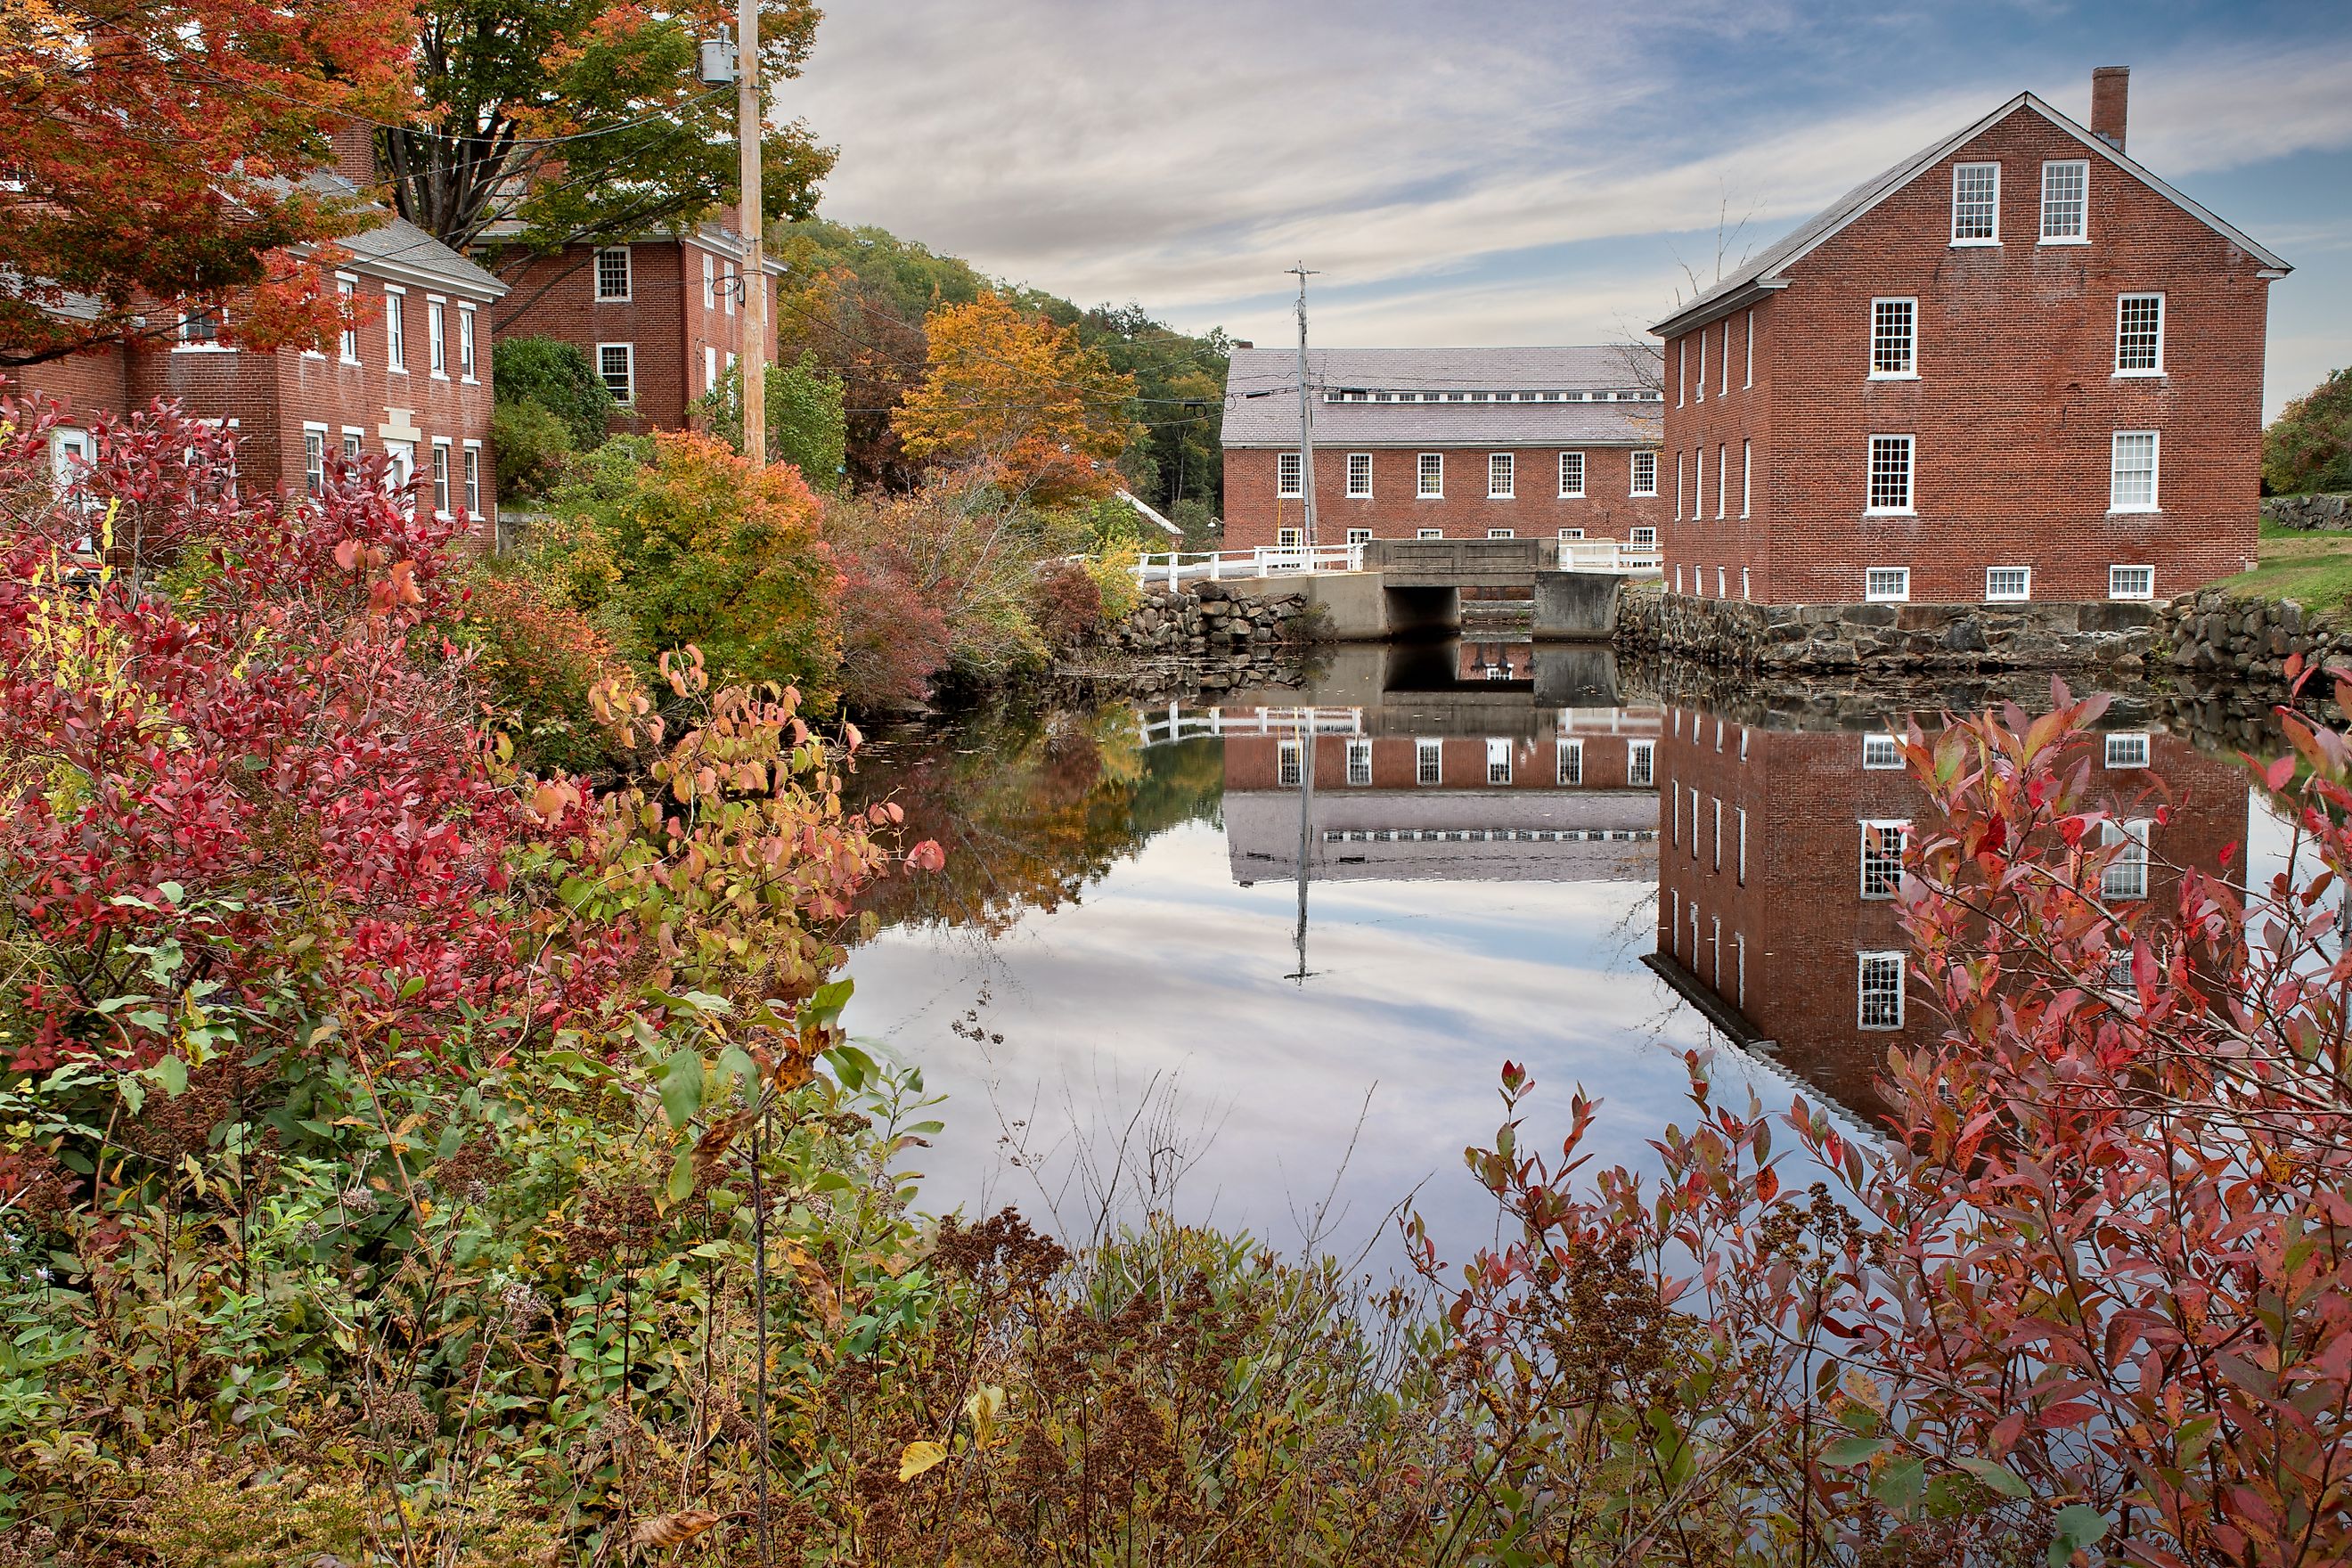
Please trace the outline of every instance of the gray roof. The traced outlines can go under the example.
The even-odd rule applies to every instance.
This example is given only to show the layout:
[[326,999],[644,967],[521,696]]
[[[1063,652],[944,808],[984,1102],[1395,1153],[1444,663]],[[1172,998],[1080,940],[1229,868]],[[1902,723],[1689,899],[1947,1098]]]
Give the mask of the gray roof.
[[[1660,438],[1659,352],[1653,344],[1608,344],[1561,347],[1323,349],[1308,352],[1317,442],[1359,447],[1643,445]],[[1231,352],[1222,440],[1226,447],[1289,447],[1299,441],[1297,350],[1250,347]],[[1638,395],[1640,400],[1619,401],[1617,394]]]
[[1652,328],[1652,331],[1670,338],[1738,307],[1759,290],[1785,287],[1785,270],[1958,148],[2015,112],[2029,110],[2040,114],[2096,154],[2224,236],[2271,268],[2291,270],[2289,264],[2031,92],[2021,92],[1989,114],[1864,182]]
[[[379,208],[384,216],[376,226],[353,234],[338,242],[351,256],[353,264],[404,280],[443,287],[490,300],[506,294],[508,287],[493,274],[396,214]],[[310,176],[311,183],[326,194],[347,198],[359,195],[358,188],[335,172],[321,170]]]

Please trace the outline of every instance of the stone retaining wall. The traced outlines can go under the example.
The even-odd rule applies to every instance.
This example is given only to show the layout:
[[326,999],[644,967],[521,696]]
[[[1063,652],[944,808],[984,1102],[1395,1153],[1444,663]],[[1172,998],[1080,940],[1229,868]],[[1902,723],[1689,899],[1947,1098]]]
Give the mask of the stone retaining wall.
[[2013,605],[1854,605],[1793,606],[1700,598],[1630,586],[1621,599],[1615,641],[1620,647],[1757,672],[1968,670],[2033,669],[2094,666],[2128,672],[2141,668],[2158,647],[2157,627],[2160,607],[2152,604],[2042,602]]
[[2334,531],[2352,531],[2352,494],[2324,492],[2304,495],[2263,498],[2259,504],[2263,522],[2293,529]]
[[1108,630],[1109,645],[1132,654],[1186,663],[1198,686],[1210,689],[1263,683],[1270,671],[1279,671],[1290,658],[1292,645],[1307,640],[1310,620],[1304,595],[1296,592],[1263,596],[1234,584],[1210,581],[1148,593],[1133,612]]

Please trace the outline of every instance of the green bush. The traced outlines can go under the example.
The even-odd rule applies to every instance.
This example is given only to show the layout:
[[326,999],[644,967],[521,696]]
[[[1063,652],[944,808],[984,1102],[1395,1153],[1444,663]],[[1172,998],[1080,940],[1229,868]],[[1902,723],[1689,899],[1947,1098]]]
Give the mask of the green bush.
[[[804,353],[795,365],[770,364],[766,372],[767,456],[771,461],[789,463],[799,468],[807,483],[819,492],[833,493],[842,486],[846,437],[844,382],[824,372],[812,353]],[[720,383],[694,405],[709,431],[739,452],[742,449],[741,373],[740,365],[727,370]]]
[[2263,489],[2270,494],[2293,494],[2352,489],[2352,369],[2337,370],[2308,395],[2290,404],[2263,434]]
[[569,426],[553,412],[535,400],[499,400],[493,405],[491,431],[499,495],[509,500],[534,500],[545,497],[560,481],[576,447]]
[[575,344],[543,337],[517,337],[497,342],[493,353],[493,391],[497,402],[535,402],[549,410],[568,427],[574,448],[584,451],[594,448],[604,441],[608,418],[617,406],[584,352]]

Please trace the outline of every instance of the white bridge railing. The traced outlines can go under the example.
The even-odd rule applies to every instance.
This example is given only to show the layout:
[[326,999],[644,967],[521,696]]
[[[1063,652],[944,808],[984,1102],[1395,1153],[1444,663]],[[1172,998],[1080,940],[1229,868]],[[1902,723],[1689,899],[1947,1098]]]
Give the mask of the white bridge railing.
[[[1365,548],[1361,542],[1333,546],[1277,545],[1217,552],[1167,552],[1143,554],[1134,570],[1139,584],[1147,586],[1202,580],[1223,581],[1304,574],[1363,571]],[[1639,575],[1662,574],[1663,552],[1654,545],[1634,546],[1612,540],[1533,541],[1556,546],[1551,569]]]
[[1150,710],[1139,710],[1146,747],[1197,737],[1273,736],[1294,739],[1303,729],[1313,734],[1360,735],[1363,731],[1363,710],[1356,707],[1264,707],[1246,709],[1189,710],[1171,702],[1163,712]]

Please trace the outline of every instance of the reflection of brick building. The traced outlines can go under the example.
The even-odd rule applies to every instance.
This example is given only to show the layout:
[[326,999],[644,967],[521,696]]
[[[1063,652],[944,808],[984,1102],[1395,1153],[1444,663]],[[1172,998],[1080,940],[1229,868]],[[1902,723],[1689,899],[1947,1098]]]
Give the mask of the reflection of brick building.
[[[1869,1112],[1877,1107],[1871,1085],[1892,1042],[1932,1038],[1942,1026],[1910,973],[1906,943],[1892,897],[1906,824],[1925,804],[1920,789],[1895,760],[1890,737],[1852,731],[1795,731],[1748,726],[1691,708],[1669,710],[1659,750],[1660,827],[1659,969],[1738,1043],[1762,1049],[1846,1106]],[[2225,847],[2243,843],[2248,823],[2242,771],[2161,731],[2117,731],[2102,737],[2095,756],[2119,811],[2184,797],[2195,804],[2147,840],[2151,859],[2218,872]],[[2165,900],[2177,879],[2158,864],[2114,871],[2110,897]]]

